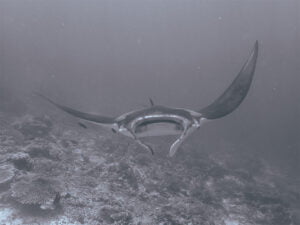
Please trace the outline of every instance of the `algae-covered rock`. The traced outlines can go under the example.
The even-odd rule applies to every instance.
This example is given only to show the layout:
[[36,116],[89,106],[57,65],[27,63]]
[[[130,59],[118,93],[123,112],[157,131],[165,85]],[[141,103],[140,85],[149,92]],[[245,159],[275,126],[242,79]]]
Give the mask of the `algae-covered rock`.
[[61,190],[57,181],[51,179],[39,177],[35,177],[31,178],[30,176],[24,176],[23,179],[11,185],[12,193],[11,195],[14,200],[21,204],[26,205],[35,205],[40,207],[40,209],[46,210],[55,209],[58,203],[60,198],[60,194],[59,194]]
[[41,138],[36,138],[34,141],[34,142],[29,143],[23,150],[30,155],[31,158],[45,158],[53,160],[59,160],[61,153],[60,148],[61,147],[56,144],[51,142],[49,142]]
[[9,184],[12,180],[15,174],[15,170],[13,166],[9,164],[2,164],[4,165],[0,165],[0,189],[5,189]]
[[9,155],[8,157],[8,161],[12,162],[16,169],[29,171],[32,170],[33,166],[33,161],[30,157],[29,154],[22,152],[17,152],[19,153],[14,153]]
[[24,139],[24,138],[23,134],[13,127],[12,121],[16,118],[12,118],[8,115],[6,114],[2,114],[0,111],[0,139],[1,145],[11,146],[12,145],[19,144],[23,143]]
[[101,208],[98,215],[98,221],[104,222],[110,224],[119,224],[128,225],[132,221],[132,217],[130,213],[126,211],[123,211],[119,208],[117,207],[107,206]]
[[39,137],[43,137],[47,136],[52,129],[52,123],[49,117],[45,116],[37,117],[27,115],[20,119],[21,120],[15,122],[13,127],[23,134],[26,139],[33,139]]

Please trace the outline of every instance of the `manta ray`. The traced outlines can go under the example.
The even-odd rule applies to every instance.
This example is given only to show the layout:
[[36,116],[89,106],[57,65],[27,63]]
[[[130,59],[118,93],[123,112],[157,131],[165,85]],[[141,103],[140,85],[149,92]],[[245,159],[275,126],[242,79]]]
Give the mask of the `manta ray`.
[[[51,99],[41,94],[37,94],[60,109],[80,119],[92,122],[109,127],[114,133],[119,133],[130,137],[133,139],[140,145],[154,154],[153,148],[143,142],[140,138],[144,137],[170,135],[180,135],[171,146],[169,152],[170,157],[174,156],[181,145],[188,137],[206,122],[221,118],[231,113],[239,106],[246,96],[252,82],[255,70],[258,53],[258,42],[256,41],[253,49],[249,57],[238,74],[226,90],[213,102],[204,108],[197,110],[193,110],[181,108],[173,108],[161,105],[156,105],[150,97],[150,103],[151,103],[149,107],[123,114],[118,117],[112,117],[82,112],[72,108],[56,103]],[[78,124],[82,127],[87,128],[84,124],[80,123]]]

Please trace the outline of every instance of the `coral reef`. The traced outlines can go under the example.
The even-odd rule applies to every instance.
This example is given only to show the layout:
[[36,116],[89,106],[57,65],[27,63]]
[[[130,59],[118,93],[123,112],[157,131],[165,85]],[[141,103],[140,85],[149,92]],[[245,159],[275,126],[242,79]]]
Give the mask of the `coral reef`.
[[130,212],[122,210],[122,208],[118,207],[110,207],[104,206],[99,210],[98,217],[99,215],[98,221],[101,223],[107,223],[111,224],[115,223],[127,225],[131,223],[132,221],[132,217],[130,213]]
[[7,160],[11,162],[12,162],[16,169],[30,171],[33,167],[33,161],[27,153],[23,152],[19,152],[17,153],[9,154]]
[[13,166],[9,164],[3,164],[1,165],[0,166],[0,191],[4,189],[8,188],[9,183],[11,182],[15,175],[15,170]]
[[33,139],[39,137],[44,137],[48,135],[52,128],[52,124],[50,118],[46,117],[48,116],[35,117],[28,115],[27,115],[22,118],[14,123],[14,128],[16,129],[23,134],[26,139]]
[[61,190],[59,186],[59,182],[54,180],[43,178],[45,177],[33,177],[28,175],[23,177],[20,181],[12,184],[11,189],[11,195],[14,200],[21,204],[30,205],[35,205],[39,206],[42,210],[51,209],[55,209],[59,202]]
[[[234,146],[222,146],[228,148],[216,153],[204,153],[191,143],[187,143],[175,158],[169,159],[163,151],[165,143],[169,141],[168,137],[159,139],[153,139],[153,147],[162,149],[152,156],[130,140],[101,130],[97,131],[64,124],[54,124],[46,117],[34,117],[28,115],[17,120],[14,126],[27,138],[21,145],[13,141],[6,141],[0,142],[0,186],[6,187],[0,190],[0,199],[2,204],[16,211],[16,218],[21,219],[23,224],[44,224],[59,223],[66,220],[68,224],[75,224],[104,225],[108,224],[123,225],[187,225],[227,225],[231,224],[244,225],[290,225],[295,224],[298,217],[300,197],[299,188],[291,185],[281,177],[269,172],[270,168],[264,161],[245,155],[237,156],[230,151]],[[10,140],[10,134],[4,131],[0,135],[0,140]],[[30,211],[25,209],[32,207]]]

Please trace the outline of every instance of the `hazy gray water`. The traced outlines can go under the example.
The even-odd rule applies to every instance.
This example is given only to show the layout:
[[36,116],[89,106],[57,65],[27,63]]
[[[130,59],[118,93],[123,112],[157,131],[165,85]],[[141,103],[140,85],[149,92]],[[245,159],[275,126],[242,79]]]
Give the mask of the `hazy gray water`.
[[238,146],[243,146],[243,150],[255,153],[288,170],[291,175],[297,176],[299,170],[300,152],[299,136],[300,128],[299,120],[300,104],[299,100],[300,66],[300,6],[299,1],[268,0],[238,1],[200,1],[196,0],[182,1],[173,0],[153,1],[33,1],[0,0],[0,91],[6,99],[13,94],[16,98],[33,103],[32,90],[39,90],[59,101],[86,111],[94,111],[110,115],[116,115],[148,104],[148,96],[160,104],[197,109],[209,103],[223,91],[239,71],[256,39],[261,44],[256,74],[249,95],[238,110],[229,116],[206,126],[189,140],[202,144],[207,152],[221,147],[224,142],[234,143]]

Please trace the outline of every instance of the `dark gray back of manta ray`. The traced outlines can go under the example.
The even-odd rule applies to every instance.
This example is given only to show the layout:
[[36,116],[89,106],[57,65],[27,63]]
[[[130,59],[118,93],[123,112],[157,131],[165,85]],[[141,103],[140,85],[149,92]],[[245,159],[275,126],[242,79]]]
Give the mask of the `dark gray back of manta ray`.
[[204,118],[209,119],[217,119],[223,117],[227,115],[233,111],[239,106],[246,96],[249,90],[253,77],[255,70],[258,53],[258,42],[256,42],[250,56],[235,79],[222,95],[211,104],[204,108],[199,111],[203,116]]

